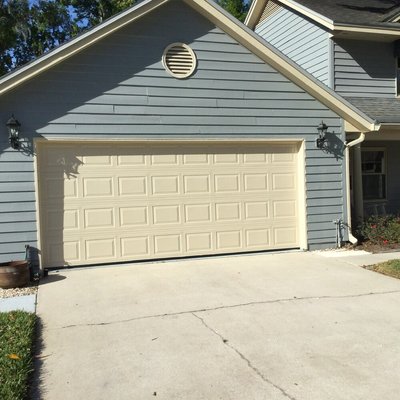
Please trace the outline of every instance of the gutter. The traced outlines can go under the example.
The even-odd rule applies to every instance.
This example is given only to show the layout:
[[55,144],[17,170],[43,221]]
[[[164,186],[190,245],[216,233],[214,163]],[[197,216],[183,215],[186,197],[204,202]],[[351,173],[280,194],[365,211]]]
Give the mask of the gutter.
[[352,147],[361,143],[365,140],[365,132],[361,132],[359,137],[349,143],[345,142],[345,147],[346,169],[346,195],[347,217],[347,221],[348,235],[350,243],[354,245],[358,244],[358,239],[352,234],[351,227],[351,211],[350,188],[350,172],[349,155],[349,151],[350,147]]

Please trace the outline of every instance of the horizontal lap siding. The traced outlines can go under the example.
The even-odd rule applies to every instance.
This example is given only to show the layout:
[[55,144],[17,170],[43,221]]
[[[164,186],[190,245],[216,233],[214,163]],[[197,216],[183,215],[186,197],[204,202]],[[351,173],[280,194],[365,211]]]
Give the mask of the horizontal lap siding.
[[[167,139],[186,138],[196,139],[219,138],[244,139],[249,138],[306,139],[307,155],[307,195],[311,201],[307,211],[310,216],[324,215],[323,225],[309,220],[309,232],[321,231],[326,238],[325,245],[332,245],[335,237],[334,226],[328,228],[325,216],[329,213],[331,220],[343,216],[343,199],[335,200],[335,204],[317,211],[318,196],[341,196],[342,160],[315,149],[316,126],[323,119],[342,141],[340,118],[272,68],[268,66],[231,38],[180,2],[173,2],[116,33],[41,75],[0,99],[0,114],[4,124],[13,112],[22,124],[22,135],[30,144],[32,138],[42,136],[50,138],[65,136],[76,139],[141,138]],[[0,243],[12,243],[12,255],[19,248],[21,257],[24,243],[36,244],[36,234],[34,221],[35,203],[34,193],[33,148],[27,148],[27,155],[8,149],[0,155],[0,191],[4,201],[0,201]],[[165,47],[175,41],[183,41],[192,47],[198,58],[197,72],[189,79],[177,80],[166,73],[161,64],[161,56]],[[10,226],[10,213],[19,213],[20,225]],[[0,248],[0,261],[10,257],[6,245]],[[308,244],[320,243],[312,239]],[[329,188],[330,180],[334,186]]]
[[24,258],[25,243],[33,246],[37,246],[37,233],[35,199],[35,188],[33,170],[32,156],[11,150],[7,142],[1,141],[0,144],[0,262]]
[[395,94],[395,59],[393,53],[393,46],[391,43],[348,40],[336,40],[334,43],[334,72],[335,90],[340,94],[344,96],[361,97],[393,97]]
[[326,31],[297,14],[281,6],[280,10],[265,19],[257,25],[254,31],[282,52],[325,84],[329,86],[329,37]]

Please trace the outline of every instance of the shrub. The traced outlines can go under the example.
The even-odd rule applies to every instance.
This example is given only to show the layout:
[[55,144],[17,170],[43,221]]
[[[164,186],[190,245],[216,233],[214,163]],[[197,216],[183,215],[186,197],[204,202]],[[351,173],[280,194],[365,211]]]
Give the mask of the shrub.
[[384,245],[391,245],[400,243],[400,216],[390,215],[384,216],[372,216],[365,221],[364,221],[359,230],[359,234],[364,241],[368,241],[373,244]]

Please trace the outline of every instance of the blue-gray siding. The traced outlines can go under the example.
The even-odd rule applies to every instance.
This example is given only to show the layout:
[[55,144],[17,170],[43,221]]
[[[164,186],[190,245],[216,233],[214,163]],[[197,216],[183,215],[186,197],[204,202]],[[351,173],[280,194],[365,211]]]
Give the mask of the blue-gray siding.
[[[336,238],[332,219],[343,217],[343,160],[315,148],[316,127],[322,118],[336,134],[339,141],[343,139],[340,118],[275,70],[264,63],[226,34],[178,0],[165,5],[139,21],[116,32],[102,41],[0,98],[0,115],[3,126],[13,112],[22,124],[22,134],[28,146],[34,137],[48,137],[67,136],[74,139],[87,138],[99,139],[108,137],[179,138],[304,138],[306,142],[307,211],[309,243],[310,247],[331,246]],[[24,243],[36,244],[36,233],[33,158],[33,149],[28,147],[25,154],[9,149],[3,141],[0,153],[0,189],[0,261],[22,256]],[[165,47],[175,41],[184,41],[194,49],[198,58],[198,70],[190,79],[178,80],[165,73],[161,63],[161,56]]]
[[353,40],[335,39],[334,46],[334,75],[335,91],[344,96],[377,97],[391,97],[395,96],[396,85],[395,80],[396,67],[392,43],[364,41],[360,40]]
[[283,6],[278,11],[264,20],[255,28],[255,32],[258,34],[326,85],[330,86],[330,79],[329,62],[330,58],[329,43],[329,36],[327,31],[292,11]]

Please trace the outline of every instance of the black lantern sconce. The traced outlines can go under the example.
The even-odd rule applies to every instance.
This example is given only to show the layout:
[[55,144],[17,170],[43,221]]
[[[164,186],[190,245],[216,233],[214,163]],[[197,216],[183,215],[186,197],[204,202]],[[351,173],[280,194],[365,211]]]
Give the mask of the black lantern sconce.
[[328,127],[322,120],[321,122],[317,128],[318,132],[318,137],[316,140],[316,144],[317,148],[322,149],[325,147],[326,139],[327,141],[326,135],[328,128]]
[[8,130],[9,138],[9,142],[12,148],[15,149],[19,149],[20,145],[19,138],[20,129],[21,125],[18,120],[15,119],[14,115],[12,115],[10,119],[7,121],[6,125]]

